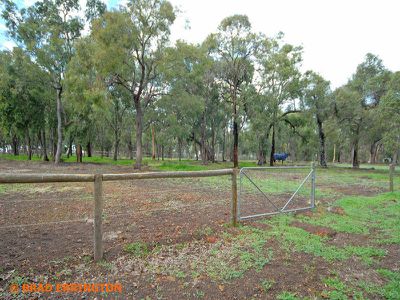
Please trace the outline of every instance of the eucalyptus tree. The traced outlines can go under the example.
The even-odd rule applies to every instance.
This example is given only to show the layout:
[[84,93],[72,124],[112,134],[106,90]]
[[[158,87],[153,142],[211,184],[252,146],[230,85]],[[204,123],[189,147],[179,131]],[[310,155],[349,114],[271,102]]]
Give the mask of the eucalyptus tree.
[[258,107],[260,110],[258,111],[259,117],[264,118],[265,122],[265,130],[267,138],[272,130],[271,140],[270,165],[272,166],[274,162],[273,155],[275,153],[276,135],[276,128],[279,122],[284,122],[293,127],[288,116],[293,113],[301,112],[297,103],[301,95],[301,73],[299,69],[302,59],[302,48],[287,44],[282,43],[283,35],[281,32],[276,38],[267,38],[261,41],[259,48],[256,55],[257,71],[258,76],[256,86],[258,97],[261,102]]
[[319,155],[320,165],[325,168],[327,167],[326,156],[325,142],[326,136],[323,124],[329,116],[332,111],[333,107],[332,106],[330,84],[329,82],[323,79],[323,77],[311,71],[307,71],[305,75],[304,102],[306,107],[312,115],[316,122],[318,130],[319,144]]
[[386,149],[392,153],[392,161],[397,164],[398,158],[398,154],[400,150],[400,73],[399,71],[392,74],[388,86],[387,92],[382,96],[379,111],[381,115],[381,119],[380,122],[382,122],[386,130],[384,131],[383,136],[383,141]]
[[129,92],[135,109],[136,145],[136,159],[135,168],[140,169],[142,164],[142,150],[143,116],[147,107],[158,97],[166,91],[160,75],[159,68],[163,61],[163,52],[168,42],[170,27],[175,18],[175,11],[171,4],[164,0],[132,0],[128,2],[128,8],[118,11],[106,12],[92,24],[92,36],[96,45],[94,54],[97,67],[100,73],[109,84],[119,85]]
[[63,124],[63,110],[62,103],[63,81],[67,65],[73,54],[73,43],[75,39],[79,37],[83,26],[83,22],[77,15],[80,9],[79,0],[46,0],[37,2],[26,9],[19,10],[16,4],[8,0],[2,0],[5,8],[2,15],[5,20],[9,30],[10,36],[14,38],[17,43],[26,48],[35,59],[50,75],[50,83],[56,92],[57,114],[57,151],[55,157],[55,163],[59,163],[63,148],[62,132]]
[[[25,144],[27,147],[28,159],[30,160],[32,156],[32,141],[37,138],[42,141],[43,155],[43,159],[47,161],[46,145],[41,136],[41,132],[45,129],[45,107],[48,94],[40,79],[46,78],[46,73],[43,72],[37,64],[33,62],[27,54],[20,48],[14,48],[12,52],[1,52],[0,57],[1,64],[0,71],[0,120],[2,124],[12,136],[13,140],[17,135],[25,137]],[[16,148],[13,152],[17,153]]]
[[387,88],[387,83],[391,75],[384,66],[381,59],[370,53],[366,55],[364,62],[358,65],[355,73],[346,85],[338,89],[335,93],[335,110],[339,120],[339,124],[350,139],[352,147],[351,155],[353,168],[359,168],[359,152],[360,142],[363,134],[367,134],[371,121],[371,111],[377,109],[382,97],[386,92]]
[[[106,121],[107,125],[112,129],[114,138],[114,153],[113,158],[117,161],[121,138],[122,124],[122,120],[126,111],[130,105],[129,95],[126,90],[119,86],[108,85],[101,77],[95,66],[96,64],[92,55],[95,45],[91,37],[86,37],[78,40],[75,46],[75,54],[68,66],[68,70],[66,78],[67,88],[67,95],[69,102],[71,111],[74,134],[80,150],[82,142],[86,142],[89,147],[94,138],[93,134],[94,126],[103,130],[102,126],[95,126],[100,117],[102,122]],[[100,144],[104,145],[104,140],[100,138]]]
[[252,32],[250,21],[246,15],[233,15],[222,20],[218,28],[217,34],[209,35],[208,42],[214,45],[214,55],[218,61],[219,77],[220,82],[223,89],[222,94],[226,100],[231,106],[232,121],[233,129],[233,156],[234,168],[238,167],[239,126],[240,124],[240,107],[243,106],[241,95],[243,89],[246,84],[251,83],[253,75],[254,69],[252,62],[252,58],[257,48],[257,35]]

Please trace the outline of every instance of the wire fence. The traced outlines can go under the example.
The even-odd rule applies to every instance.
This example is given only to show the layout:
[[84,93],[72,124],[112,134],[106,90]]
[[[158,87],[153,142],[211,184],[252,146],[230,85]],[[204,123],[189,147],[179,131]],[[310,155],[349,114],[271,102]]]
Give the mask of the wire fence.
[[[131,239],[149,237],[149,233],[154,233],[152,239],[156,240],[160,232],[165,231],[167,227],[186,226],[190,224],[192,228],[215,222],[229,222],[229,203],[233,200],[231,186],[236,186],[236,177],[231,178],[223,175],[234,175],[234,170],[221,170],[190,172],[166,172],[92,175],[82,174],[78,175],[64,174],[0,174],[0,183],[31,183],[27,185],[0,185],[0,230],[12,245],[7,250],[7,240],[3,248],[6,252],[15,251],[15,244],[11,236],[19,236],[20,232],[34,228],[35,236],[46,240],[50,230],[53,236],[59,234],[74,239],[78,231],[86,232],[91,226],[94,230],[95,260],[102,259],[103,241],[115,243],[118,233],[125,231],[125,237],[130,235]],[[144,223],[146,230],[132,230],[132,224],[142,227]],[[68,226],[67,232],[72,230],[73,234],[65,234],[65,226]],[[87,244],[91,244],[93,240],[85,238]],[[215,179],[214,176],[224,176],[224,179]],[[87,183],[94,180],[94,184]],[[82,181],[78,183],[69,181]]]
[[[105,249],[117,248],[126,243],[136,241],[155,242],[160,241],[165,242],[192,238],[204,229],[215,230],[230,221],[234,213],[232,205],[232,176],[189,178],[164,178],[118,181],[114,173],[108,181],[103,182],[102,192],[103,206],[101,214]],[[83,249],[90,252],[93,246],[93,230],[95,226],[95,219],[93,195],[94,191],[93,182],[55,182],[51,183],[40,183],[5,185],[0,184],[0,233],[2,237],[0,244],[0,256],[6,259],[19,252],[26,256],[25,247],[31,243],[44,250],[59,242],[59,255],[67,255]],[[299,169],[286,169],[246,170],[246,174],[256,185],[244,177],[240,192],[240,212],[242,216],[258,214],[276,210],[283,207],[310,172],[310,167]],[[317,204],[330,203],[346,195],[369,196],[389,191],[389,170],[377,170],[371,173],[367,170],[335,169],[317,169],[315,198]],[[291,209],[301,208],[310,204],[311,180],[306,180],[286,208]],[[393,174],[393,185],[395,191],[400,189],[399,174],[397,170]]]

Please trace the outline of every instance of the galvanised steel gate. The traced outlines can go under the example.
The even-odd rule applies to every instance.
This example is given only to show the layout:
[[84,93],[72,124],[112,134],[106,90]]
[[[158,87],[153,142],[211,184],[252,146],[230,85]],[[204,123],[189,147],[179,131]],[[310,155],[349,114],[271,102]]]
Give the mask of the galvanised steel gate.
[[304,166],[261,167],[255,167],[241,168],[239,173],[240,181],[238,204],[238,219],[243,220],[282,213],[293,212],[315,208],[315,182],[316,176],[314,163],[310,167]]

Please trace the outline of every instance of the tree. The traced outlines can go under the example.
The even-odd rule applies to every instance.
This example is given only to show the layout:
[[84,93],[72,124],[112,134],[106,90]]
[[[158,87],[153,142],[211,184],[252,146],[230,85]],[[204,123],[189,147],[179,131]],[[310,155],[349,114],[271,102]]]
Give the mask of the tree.
[[[49,95],[46,90],[46,87],[41,80],[46,80],[46,73],[41,70],[38,65],[31,61],[30,57],[20,48],[14,48],[13,52],[1,52],[0,57],[1,64],[0,71],[0,109],[1,115],[0,120],[2,124],[12,136],[13,140],[18,136],[22,136],[25,138],[29,161],[32,156],[32,141],[34,136],[38,136],[42,140],[43,156],[43,160],[47,160],[45,140],[40,137],[45,128],[45,107],[47,98]],[[14,153],[17,154],[17,146],[14,144]]]
[[383,96],[381,100],[379,111],[381,114],[381,121],[386,129],[383,134],[383,138],[385,149],[393,153],[392,158],[393,163],[397,163],[398,159],[398,155],[400,147],[400,73],[399,71],[392,74],[390,81],[388,85],[388,90]]
[[284,122],[293,128],[295,128],[288,117],[291,114],[301,112],[297,107],[296,102],[301,96],[301,75],[299,68],[302,58],[302,48],[287,44],[282,44],[283,35],[281,32],[276,38],[268,39],[264,39],[261,43],[256,56],[259,76],[259,82],[255,83],[262,104],[258,107],[262,109],[258,113],[264,116],[264,120],[270,120],[266,124],[265,130],[267,137],[272,129],[271,141],[270,164],[272,167],[274,163],[273,156],[275,152],[276,128],[279,122]]
[[147,107],[158,97],[165,92],[161,77],[158,69],[163,62],[163,53],[169,38],[169,28],[175,18],[175,12],[172,6],[168,1],[160,0],[133,0],[128,3],[128,10],[107,12],[93,23],[92,36],[96,45],[95,54],[96,67],[105,80],[112,84],[121,86],[129,92],[135,109],[136,145],[136,159],[135,168],[140,169],[142,164],[142,150],[143,116]]
[[317,124],[319,140],[319,151],[320,165],[325,168],[327,167],[325,143],[326,135],[324,131],[323,124],[325,120],[329,117],[329,113],[332,108],[330,100],[330,83],[322,78],[321,76],[311,71],[307,71],[305,75],[305,79],[304,102],[306,106],[309,110],[315,120]]
[[63,146],[63,105],[62,101],[63,87],[63,82],[65,75],[67,65],[73,54],[73,42],[79,37],[84,25],[82,20],[77,15],[80,8],[78,0],[46,0],[38,2],[26,9],[18,10],[17,6],[9,0],[2,0],[5,8],[2,15],[6,22],[11,37],[28,50],[38,64],[47,71],[50,76],[50,83],[56,92],[57,114],[57,149],[55,157],[55,164],[60,162]]
[[370,122],[374,118],[371,118],[371,111],[377,108],[382,97],[385,94],[390,74],[383,65],[382,61],[376,56],[371,54],[367,54],[365,60],[357,68],[355,73],[346,85],[338,89],[335,93],[335,100],[336,114],[339,119],[339,123],[350,138],[352,146],[352,164],[353,168],[359,168],[359,150],[361,135],[366,133]]
[[234,167],[238,168],[238,157],[240,104],[242,100],[240,96],[244,86],[252,81],[254,68],[253,68],[251,59],[257,47],[256,36],[251,30],[251,24],[247,16],[243,15],[234,15],[223,19],[219,26],[217,34],[209,36],[209,40],[214,43],[215,54],[218,60],[219,75],[223,88],[223,94],[226,95],[226,101],[232,106],[233,140],[233,157]]

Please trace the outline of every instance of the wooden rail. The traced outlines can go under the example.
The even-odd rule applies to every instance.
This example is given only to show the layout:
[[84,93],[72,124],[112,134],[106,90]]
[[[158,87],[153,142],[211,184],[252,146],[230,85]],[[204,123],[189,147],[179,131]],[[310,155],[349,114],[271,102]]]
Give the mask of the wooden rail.
[[0,173],[0,184],[31,183],[43,183],[66,182],[94,182],[94,260],[99,262],[103,257],[103,230],[102,226],[103,200],[103,195],[102,182],[105,181],[131,180],[169,178],[182,178],[205,177],[222,176],[231,175],[232,185],[232,211],[231,220],[233,225],[237,226],[237,169],[222,169],[218,170],[194,171],[159,172],[134,173],[118,174],[32,174],[20,174]]

